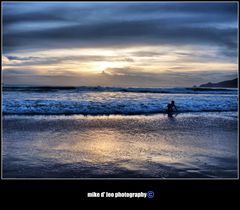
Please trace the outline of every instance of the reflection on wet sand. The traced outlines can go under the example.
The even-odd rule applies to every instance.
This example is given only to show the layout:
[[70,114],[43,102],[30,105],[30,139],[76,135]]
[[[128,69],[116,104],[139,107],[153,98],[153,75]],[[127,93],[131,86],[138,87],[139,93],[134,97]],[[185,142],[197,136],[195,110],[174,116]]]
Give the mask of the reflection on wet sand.
[[[35,120],[17,119],[5,119],[4,129],[5,133],[4,138],[4,169],[6,176],[13,177],[79,177],[160,177],[236,177],[237,142],[236,129],[237,129],[236,118],[219,115],[200,115],[180,115],[172,119],[162,115],[144,116],[104,116],[86,117],[82,116],[68,117],[36,117]],[[35,169],[41,170],[41,174],[35,174]]]

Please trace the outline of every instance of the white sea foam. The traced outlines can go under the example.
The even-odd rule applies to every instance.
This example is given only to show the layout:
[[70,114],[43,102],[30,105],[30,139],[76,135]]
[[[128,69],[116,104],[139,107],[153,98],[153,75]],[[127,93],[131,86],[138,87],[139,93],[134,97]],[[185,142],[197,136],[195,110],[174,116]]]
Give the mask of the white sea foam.
[[[141,114],[162,113],[166,111],[167,103],[174,99],[179,112],[190,112],[213,111],[237,111],[237,94],[236,90],[217,90],[217,95],[215,90],[200,90],[201,94],[183,91],[185,88],[160,88],[140,89],[142,90],[131,88],[135,91],[120,91],[116,89],[113,91],[107,90],[103,87],[102,91],[89,88],[90,90],[76,88],[68,89],[53,89],[49,88],[44,90],[42,89],[34,90],[32,89],[4,90],[3,95],[3,113],[6,114],[87,114],[91,115],[100,114]],[[161,90],[161,93],[155,92]],[[154,94],[151,90],[155,90]]]

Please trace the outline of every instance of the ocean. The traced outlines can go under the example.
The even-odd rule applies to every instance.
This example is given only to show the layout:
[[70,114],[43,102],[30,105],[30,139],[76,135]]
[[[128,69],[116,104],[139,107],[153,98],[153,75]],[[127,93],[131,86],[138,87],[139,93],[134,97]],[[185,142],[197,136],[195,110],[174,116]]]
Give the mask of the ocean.
[[20,87],[5,87],[3,90],[3,114],[13,114],[17,115],[24,114],[35,115],[39,114],[41,115],[48,114],[52,115],[65,114],[101,115],[120,114],[128,115],[139,114],[165,113],[167,104],[173,100],[174,100],[179,112],[199,112],[206,111],[210,112],[223,111],[237,111],[238,104],[237,89],[201,88],[125,88],[103,87]]
[[[216,89],[188,88],[124,88],[100,87],[4,87],[2,108],[3,114],[3,142],[2,146],[3,162],[3,178],[58,178],[95,178],[161,178],[208,178],[238,178],[238,139],[237,135],[238,125],[238,94],[237,89],[230,89],[220,88]],[[170,117],[166,113],[166,105],[173,100],[175,101],[178,111]]]

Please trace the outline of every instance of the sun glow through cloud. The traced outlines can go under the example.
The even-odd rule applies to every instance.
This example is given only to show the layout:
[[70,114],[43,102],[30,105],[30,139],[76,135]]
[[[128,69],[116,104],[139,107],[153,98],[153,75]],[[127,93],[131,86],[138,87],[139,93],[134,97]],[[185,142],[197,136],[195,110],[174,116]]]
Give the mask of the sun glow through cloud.
[[[205,82],[204,78],[218,80],[231,78],[236,76],[238,67],[236,48],[237,32],[237,21],[235,9],[235,4],[209,4],[209,7],[201,7],[204,5],[188,4],[180,10],[178,4],[145,4],[143,8],[141,4],[111,4],[99,14],[94,14],[99,5],[80,3],[47,4],[41,4],[45,10],[35,4],[4,3],[4,42],[3,67],[5,83],[13,82],[14,78],[26,76],[26,80],[30,80],[25,70],[31,69],[31,76],[35,75],[50,76],[53,83],[58,83],[57,76],[66,77],[67,84],[71,84],[71,78],[79,79],[79,86],[84,81],[84,85],[94,85],[103,84],[107,86],[115,86],[116,81],[123,86],[126,79],[134,86],[145,84],[145,80],[149,82],[149,86],[189,85],[197,85],[196,81],[200,83]],[[207,12],[206,8],[211,9],[212,13]],[[57,12],[67,10],[66,14]],[[117,15],[124,17],[120,21]],[[86,80],[95,81],[88,84]],[[90,79],[89,76],[96,77]],[[63,7],[67,4],[68,8]],[[55,10],[51,9],[56,6]],[[94,13],[90,15],[90,11]]]

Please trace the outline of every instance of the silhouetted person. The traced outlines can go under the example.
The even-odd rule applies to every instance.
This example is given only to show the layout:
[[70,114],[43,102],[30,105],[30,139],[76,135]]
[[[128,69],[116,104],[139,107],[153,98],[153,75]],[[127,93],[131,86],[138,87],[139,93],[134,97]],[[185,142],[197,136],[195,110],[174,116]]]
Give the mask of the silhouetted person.
[[175,101],[171,101],[172,110],[172,112],[174,107],[175,111],[177,111],[177,108],[175,104]]
[[167,106],[167,111],[168,117],[172,117],[173,111],[174,108],[176,112],[177,110],[174,100],[173,102],[172,100],[170,104],[169,102]]
[[172,108],[172,104],[170,103],[168,103],[167,107],[167,111],[168,117],[172,117],[173,109]]
[[172,113],[173,111],[172,104],[168,103],[167,107],[167,111],[168,113]]

